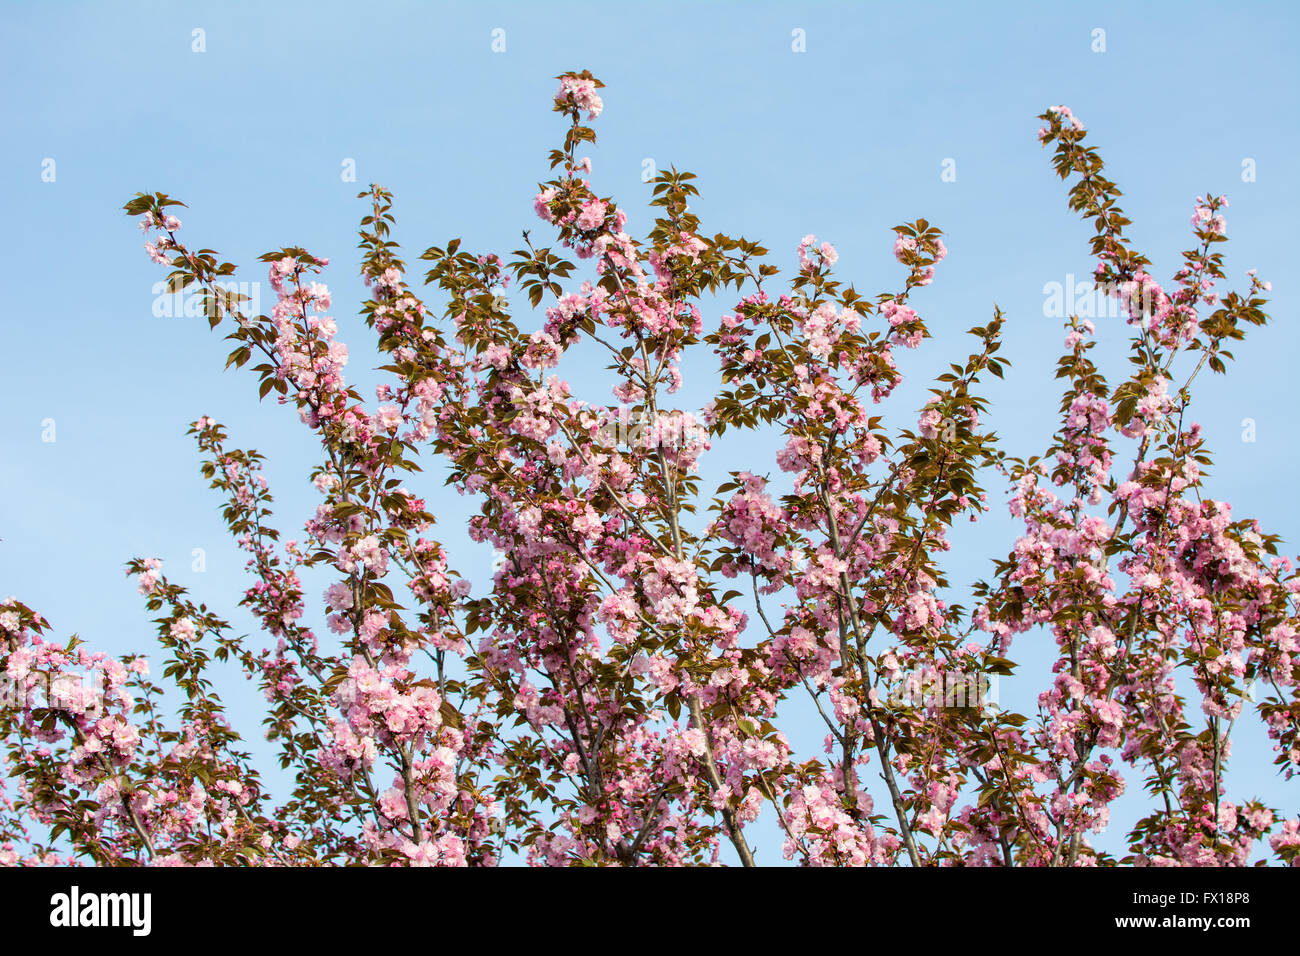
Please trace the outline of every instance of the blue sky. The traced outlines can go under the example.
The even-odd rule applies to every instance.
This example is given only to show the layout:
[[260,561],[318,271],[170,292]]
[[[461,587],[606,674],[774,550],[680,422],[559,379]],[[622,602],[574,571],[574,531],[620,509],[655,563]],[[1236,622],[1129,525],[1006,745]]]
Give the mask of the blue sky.
[[[334,261],[328,275],[354,382],[372,383],[355,255],[358,191],[371,181],[391,188],[407,260],[457,235],[474,251],[511,253],[524,227],[546,236],[530,205],[563,128],[548,108],[556,73],[586,67],[606,82],[592,184],[627,208],[632,233],[649,225],[644,160],[697,173],[704,230],[761,240],[785,269],[806,232],[838,246],[839,272],[868,294],[897,288],[903,275],[889,253],[893,224],[923,216],[943,229],[951,255],[915,301],[936,336],[903,366],[910,377],[891,405],[895,428],[911,424],[931,375],[967,353],[959,333],[988,319],[996,302],[1007,314],[1008,380],[989,389],[993,420],[1011,454],[1040,453],[1055,427],[1060,321],[1044,316],[1044,285],[1089,274],[1088,227],[1076,220],[1034,134],[1044,107],[1068,103],[1084,121],[1122,190],[1132,238],[1166,280],[1190,241],[1187,223],[1195,195],[1228,194],[1227,270],[1235,282],[1251,267],[1273,282],[1272,325],[1252,332],[1226,377],[1200,379],[1193,409],[1216,455],[1210,490],[1300,548],[1293,390],[1297,352],[1294,225],[1300,216],[1296,176],[1298,7],[1286,1],[1226,9],[1214,4],[731,3],[7,3],[0,12],[5,228],[0,235],[0,596],[13,594],[100,648],[123,653],[151,642],[149,618],[120,568],[131,555],[162,557],[167,574],[247,629],[234,607],[245,578],[185,428],[203,413],[227,424],[233,444],[263,450],[282,532],[295,537],[318,498],[306,482],[315,444],[291,411],[258,400],[251,374],[221,371],[227,349],[202,320],[154,315],[158,271],[119,206],[139,190],[163,191],[185,200],[183,237],[247,268],[240,278],[261,282],[260,252],[296,244]],[[955,585],[982,576],[1015,540],[1001,488],[989,487],[999,509],[975,530],[959,529],[950,570]],[[491,556],[463,537],[468,502],[441,494],[432,475],[427,491],[456,565],[477,584],[488,580]],[[1277,806],[1295,806],[1272,771],[1268,749],[1241,739],[1233,779]],[[720,446],[706,478],[736,466],[774,472],[766,443]],[[1124,327],[1117,319],[1097,321],[1112,380],[1123,374]],[[712,378],[706,355],[681,399],[690,408],[706,402]],[[577,369],[568,377],[593,400],[607,395]],[[234,702],[253,708],[260,698],[231,684]],[[1242,442],[1242,419],[1255,420],[1256,442]],[[206,551],[206,571],[191,571],[193,549]],[[1254,160],[1255,181],[1243,182],[1243,161]],[[350,159],[358,181],[340,179]]]

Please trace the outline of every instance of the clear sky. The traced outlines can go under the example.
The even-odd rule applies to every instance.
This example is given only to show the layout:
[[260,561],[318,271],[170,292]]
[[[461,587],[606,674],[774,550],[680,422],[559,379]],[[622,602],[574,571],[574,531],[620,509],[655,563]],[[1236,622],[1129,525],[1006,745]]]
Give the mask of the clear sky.
[[[890,256],[891,226],[923,215],[944,230],[950,255],[915,301],[936,336],[903,366],[910,377],[893,402],[895,428],[912,423],[931,375],[969,351],[958,334],[1004,308],[1008,379],[990,390],[993,422],[1013,455],[1041,453],[1055,426],[1061,322],[1044,314],[1045,286],[1089,275],[1088,230],[1066,207],[1065,190],[1034,138],[1044,107],[1067,103],[1082,118],[1122,189],[1132,237],[1165,281],[1177,267],[1196,195],[1228,194],[1227,270],[1235,282],[1251,267],[1273,282],[1272,323],[1239,347],[1228,377],[1200,379],[1193,409],[1216,455],[1210,490],[1300,549],[1296,491],[1296,249],[1300,6],[1286,0],[1248,4],[1160,3],[349,3],[345,2],[7,3],[0,9],[3,217],[0,248],[0,588],[46,614],[57,630],[117,653],[149,646],[153,627],[121,565],[131,556],[160,556],[169,576],[247,630],[235,606],[246,579],[184,430],[203,413],[227,424],[233,445],[263,450],[282,532],[294,538],[318,497],[306,482],[314,441],[290,410],[258,401],[250,372],[223,372],[224,342],[199,319],[155,315],[155,285],[164,274],[143,255],[138,229],[119,209],[136,191],[163,191],[185,200],[183,237],[245,267],[241,279],[264,281],[257,254],[295,244],[333,260],[327,273],[354,382],[373,382],[367,334],[356,313],[358,190],[375,181],[393,190],[406,259],[458,235],[475,252],[511,253],[524,227],[546,235],[530,204],[563,124],[549,109],[556,73],[586,67],[606,83],[592,185],[626,207],[634,235],[649,224],[645,162],[697,172],[703,228],[762,241],[785,269],[806,232],[838,246],[840,273],[869,295],[899,286],[903,272]],[[998,487],[995,513],[975,530],[959,529],[950,569],[954,585],[985,575],[1015,539]],[[467,502],[445,494],[433,472],[425,488],[456,566],[482,589],[492,557],[463,536]],[[1294,814],[1295,800],[1273,773],[1269,750],[1241,740],[1232,783]],[[775,472],[767,444],[719,447],[705,476],[736,468]],[[1112,382],[1124,373],[1125,326],[1097,320]],[[703,404],[714,380],[706,360],[682,394],[685,408]],[[233,689],[244,731],[256,737],[258,694]],[[568,376],[593,401],[607,397],[576,368]],[[1120,846],[1121,817],[1101,842]],[[206,570],[192,571],[193,549],[204,548]],[[1242,441],[1245,418],[1255,421],[1255,442]]]

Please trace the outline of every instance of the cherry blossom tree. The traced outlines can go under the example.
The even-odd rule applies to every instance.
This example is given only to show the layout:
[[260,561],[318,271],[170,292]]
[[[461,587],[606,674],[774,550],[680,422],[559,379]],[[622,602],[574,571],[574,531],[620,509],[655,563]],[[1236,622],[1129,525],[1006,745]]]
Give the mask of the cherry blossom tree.
[[[0,609],[6,790],[0,793],[0,862],[102,864],[659,865],[792,862],[809,865],[1243,865],[1265,856],[1291,865],[1300,853],[1300,821],[1225,785],[1234,731],[1268,733],[1286,778],[1300,765],[1296,572],[1271,533],[1204,494],[1209,452],[1188,410],[1197,377],[1225,371],[1233,343],[1265,320],[1262,279],[1222,294],[1225,197],[1197,198],[1190,247],[1165,285],[1127,238],[1117,189],[1069,108],[1048,108],[1039,135],[1091,236],[1097,284],[1117,299],[1129,326],[1132,366],[1113,382],[1093,363],[1094,323],[1070,316],[1056,374],[1062,385],[1059,428],[1042,455],[1010,457],[989,427],[981,386],[1009,366],[998,354],[1006,316],[996,309],[916,411],[880,415],[902,378],[893,355],[926,342],[923,295],[947,253],[940,230],[923,219],[895,227],[896,287],[867,295],[836,274],[836,249],[808,235],[786,275],[758,242],[705,232],[690,208],[694,176],[672,169],[654,179],[650,233],[634,239],[614,198],[597,194],[581,151],[603,106],[597,78],[564,73],[552,105],[567,126],[533,205],[555,240],[542,246],[527,233],[509,260],[449,243],[426,250],[422,284],[391,239],[393,196],[376,185],[361,194],[362,316],[386,362],[373,404],[348,384],[322,257],[289,247],[262,256],[277,301],[263,316],[227,284],[236,267],[183,240],[174,197],[140,193],[126,205],[175,291],[193,292],[232,346],[225,364],[254,373],[260,394],[293,409],[318,441],[317,506],[296,540],[281,540],[259,453],[234,447],[222,425],[203,416],[190,429],[252,581],[239,601],[265,633],[247,638],[166,575],[155,557],[127,563],[155,625],[159,655],[116,658],[55,637],[45,617],[14,598]],[[1023,531],[962,608],[943,570],[952,524],[988,512],[987,481],[1006,488]],[[475,595],[437,538],[421,458],[476,505],[467,533],[501,555],[489,590]],[[213,688],[217,665],[237,667],[264,692],[278,766],[258,766]],[[1017,713],[982,699],[989,675],[1010,675],[1025,634],[1055,641],[1056,660],[1031,712]],[[703,488],[698,464],[726,431],[780,434],[775,463],[756,458],[716,488]],[[578,393],[554,371],[577,345],[607,353],[613,397]],[[1117,797],[1140,786],[1149,805],[1120,856],[1093,845]],[[716,397],[698,414],[675,407],[684,369],[719,366]],[[825,751],[806,754],[791,741],[795,706],[816,720]],[[545,317],[540,331],[524,332],[506,291]],[[307,573],[330,576],[320,604],[303,590]],[[778,843],[758,846],[759,814],[774,818]]]

